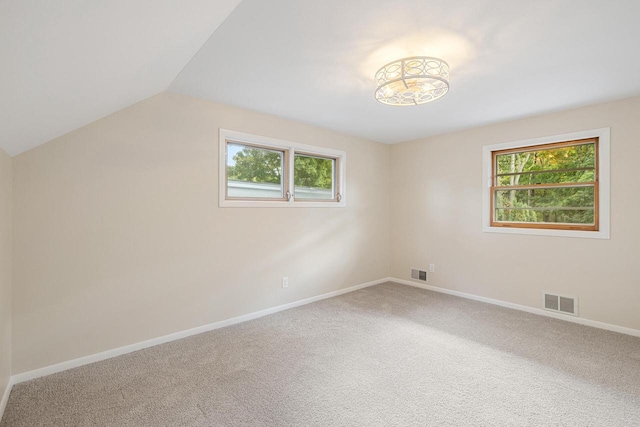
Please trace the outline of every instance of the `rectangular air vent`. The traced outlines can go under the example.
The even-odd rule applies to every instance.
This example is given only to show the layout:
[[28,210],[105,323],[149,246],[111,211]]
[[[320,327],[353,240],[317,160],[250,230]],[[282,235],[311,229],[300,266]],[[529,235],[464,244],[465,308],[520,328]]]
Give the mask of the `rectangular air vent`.
[[418,281],[427,282],[427,273],[426,269],[424,270],[416,269],[412,268],[411,271],[411,278]]
[[544,309],[561,313],[566,314],[577,316],[578,315],[577,308],[577,298],[552,294],[544,292],[543,295],[543,307]]
[[547,309],[557,311],[559,311],[559,305],[558,296],[555,295],[545,294],[544,299],[545,297],[545,301],[544,308]]

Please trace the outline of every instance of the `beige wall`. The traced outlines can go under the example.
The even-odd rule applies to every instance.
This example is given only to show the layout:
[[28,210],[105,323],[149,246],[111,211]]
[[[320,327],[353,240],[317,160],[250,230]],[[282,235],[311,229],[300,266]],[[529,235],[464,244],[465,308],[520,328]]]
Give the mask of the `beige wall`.
[[0,400],[11,377],[11,345],[12,301],[11,297],[12,251],[12,229],[11,218],[12,196],[12,159],[0,148]]
[[[640,253],[640,200],[637,173],[640,156],[640,97],[485,127],[391,146],[392,189],[391,200],[393,220],[392,231],[392,276],[408,280],[410,267],[427,267],[430,262],[436,265],[436,272],[430,275],[429,284],[445,288],[533,307],[541,308],[541,291],[552,291],[579,297],[580,317],[640,330],[640,274],[637,266]],[[591,129],[611,127],[611,240],[605,240],[483,233],[481,220],[483,187],[482,146]]]
[[[279,118],[168,93],[163,93],[14,158],[14,374],[332,291],[389,276],[389,147]],[[234,130],[347,151],[348,208],[218,208],[218,128]],[[281,289],[281,277],[289,276],[289,289]]]
[[[164,92],[13,159],[13,374],[18,373],[389,276],[408,279],[408,268],[436,264],[436,272],[429,276],[432,285],[539,308],[542,289],[580,297],[580,317],[640,329],[640,278],[634,266],[640,247],[638,182],[632,177],[640,154],[640,98],[631,99],[506,123],[390,146],[382,145],[279,118]],[[612,239],[603,240],[481,233],[482,146],[485,145],[611,126],[612,184]],[[218,208],[218,129],[222,128],[347,151],[348,207],[344,209]],[[2,349],[8,348],[10,261],[10,217],[11,160],[0,152],[0,201],[6,214],[0,218],[2,277]],[[8,377],[8,351],[0,353],[0,379]],[[290,287],[284,291],[279,285],[283,275],[290,277]]]

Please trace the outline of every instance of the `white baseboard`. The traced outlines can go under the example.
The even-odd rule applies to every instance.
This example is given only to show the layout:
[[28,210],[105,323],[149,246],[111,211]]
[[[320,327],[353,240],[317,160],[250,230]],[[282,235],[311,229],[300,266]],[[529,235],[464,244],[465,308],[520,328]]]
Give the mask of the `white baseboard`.
[[2,396],[2,398],[0,401],[0,421],[1,421],[4,414],[5,409],[7,405],[9,397],[12,387],[14,383],[13,381],[13,377],[10,377],[7,385]]
[[244,322],[325,299],[333,297],[390,281],[401,284],[434,291],[522,311],[625,334],[640,337],[640,330],[605,323],[578,317],[566,316],[540,309],[494,299],[400,279],[391,277],[377,280],[293,302],[190,329],[133,344],[67,361],[18,374],[12,376],[0,404],[0,418],[8,399],[11,387],[16,384],[67,370],[108,359],[161,344],[228,326]]
[[16,384],[78,367],[108,359],[157,345],[181,339],[187,337],[255,319],[282,311],[340,295],[390,281],[390,277],[361,284],[297,301],[232,318],[148,340],[63,362],[11,376],[12,384]]
[[389,280],[396,283],[434,291],[473,300],[487,303],[504,307],[553,318],[597,328],[634,336],[640,337],[640,330],[620,326],[578,317],[564,315],[544,310],[540,308],[536,308],[495,299],[479,296],[439,287],[419,283],[391,277]]

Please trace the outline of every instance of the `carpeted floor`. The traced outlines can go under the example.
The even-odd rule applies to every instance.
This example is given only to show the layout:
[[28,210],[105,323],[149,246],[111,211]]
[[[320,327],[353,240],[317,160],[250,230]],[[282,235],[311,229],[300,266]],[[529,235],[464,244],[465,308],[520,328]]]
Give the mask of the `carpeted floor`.
[[465,426],[640,426],[640,339],[402,285],[387,283],[251,321],[14,386],[1,426]]

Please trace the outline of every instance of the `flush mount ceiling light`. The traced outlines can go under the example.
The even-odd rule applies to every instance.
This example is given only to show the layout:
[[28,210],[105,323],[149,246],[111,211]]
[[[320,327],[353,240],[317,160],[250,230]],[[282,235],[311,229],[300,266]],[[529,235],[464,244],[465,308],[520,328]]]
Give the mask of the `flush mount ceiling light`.
[[437,99],[445,95],[449,89],[449,67],[447,63],[439,58],[420,56],[405,58],[391,62],[378,70],[375,77],[378,86],[375,93],[375,99],[384,104],[399,106],[407,106],[423,104]]

